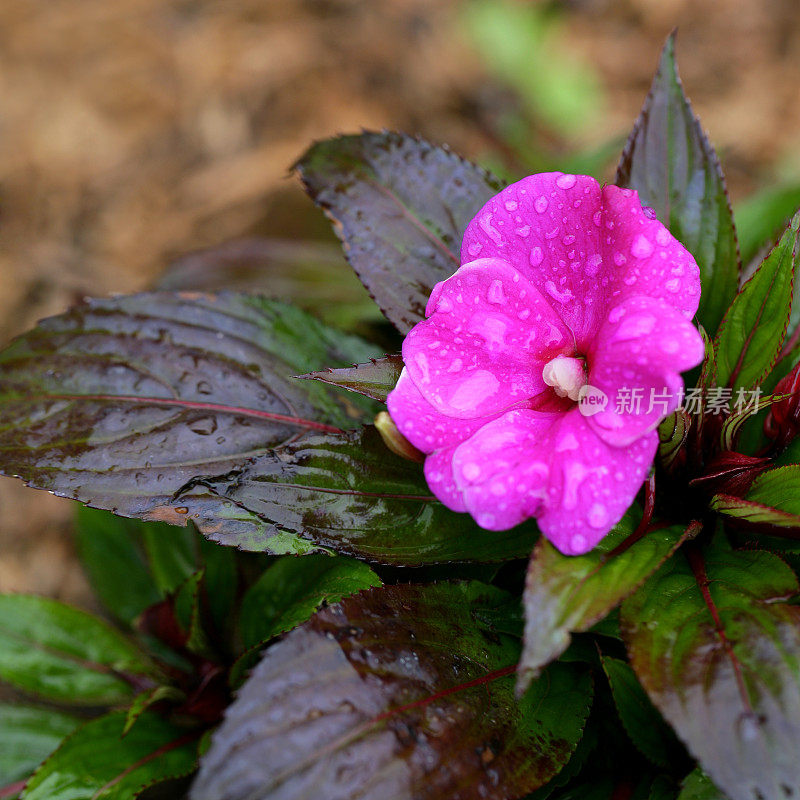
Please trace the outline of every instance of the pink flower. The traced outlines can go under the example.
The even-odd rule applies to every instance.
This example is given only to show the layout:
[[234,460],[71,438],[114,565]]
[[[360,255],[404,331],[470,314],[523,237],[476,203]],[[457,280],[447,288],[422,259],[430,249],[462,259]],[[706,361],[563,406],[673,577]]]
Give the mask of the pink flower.
[[623,516],[647,475],[657,447],[656,425],[679,406],[684,384],[679,373],[701,363],[704,351],[702,339],[691,323],[700,297],[699,270],[693,258],[630,190],[600,185],[591,177],[548,173],[528,176],[491,199],[467,227],[462,244],[462,267],[432,290],[424,319],[411,330],[403,345],[404,370],[388,401],[389,412],[402,433],[426,455],[425,476],[433,492],[451,510],[470,513],[483,528],[502,531],[534,516],[545,536],[566,555],[588,552]]

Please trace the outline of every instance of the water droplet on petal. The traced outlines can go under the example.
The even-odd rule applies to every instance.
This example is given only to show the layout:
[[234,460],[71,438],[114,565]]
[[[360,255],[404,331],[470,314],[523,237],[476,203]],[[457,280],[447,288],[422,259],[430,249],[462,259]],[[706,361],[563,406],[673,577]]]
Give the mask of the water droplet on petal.
[[479,219],[479,227],[498,245],[502,243],[502,236],[497,228],[493,226],[492,222],[493,216],[491,213],[487,213]]
[[515,230],[516,234],[522,238],[527,238],[529,235],[531,230],[530,225],[525,225],[520,227]]
[[495,523],[495,515],[488,513],[479,516],[477,519],[478,524],[482,527],[487,528],[491,528]]
[[670,242],[671,236],[668,230],[661,225],[656,232],[656,242],[661,246],[667,246]]
[[627,260],[624,254],[620,252],[616,252],[613,257],[614,263],[618,266],[623,266]]
[[643,234],[639,234],[634,241],[631,247],[631,254],[638,258],[645,258],[651,256],[654,250],[654,246]]
[[493,280],[487,293],[487,298],[488,302],[498,305],[504,303],[505,298],[502,281],[498,280]]
[[512,212],[516,210],[518,206],[517,201],[513,200],[507,200],[504,205],[507,211]]
[[540,265],[542,262],[544,257],[542,247],[536,246],[530,251],[529,260],[531,265],[535,267]]
[[570,234],[566,235],[563,239],[563,245],[568,246],[574,243],[576,238],[574,235]]
[[531,312],[529,308],[524,308],[519,311],[517,315],[520,320],[524,320],[528,318],[529,317]]
[[602,255],[596,254],[589,257],[590,258],[586,261],[585,270],[586,274],[590,277],[593,277],[597,275],[602,264]]
[[495,496],[502,496],[506,494],[507,490],[505,484],[501,481],[495,481],[491,484],[490,489],[491,493]]
[[565,174],[560,176],[556,179],[556,183],[559,188],[564,189],[570,189],[575,185],[577,181],[577,177],[574,175]]
[[447,370],[448,373],[456,373],[462,370],[463,363],[462,359],[456,357],[449,366]]
[[602,215],[600,211],[596,211],[593,215],[592,219],[595,226],[600,227],[601,223]]
[[570,302],[574,299],[574,296],[569,289],[565,289],[563,292],[558,290],[558,289],[553,281],[547,281],[545,284],[545,289],[549,296],[561,304],[564,305]]
[[579,554],[585,552],[587,544],[587,540],[582,534],[577,534],[572,537],[570,544],[570,547],[573,552]]
[[677,293],[680,288],[680,279],[675,278],[666,282],[665,286],[669,292],[673,293]]
[[475,257],[479,255],[483,248],[482,243],[474,242],[469,245],[468,250],[469,255]]
[[475,481],[481,476],[481,466],[474,462],[467,462],[462,468],[462,476],[468,481]]
[[595,529],[601,529],[608,523],[608,513],[606,508],[602,504],[594,503],[589,510],[587,519],[590,526]]
[[548,201],[545,196],[541,196],[534,202],[534,207],[537,212],[541,214],[547,210],[548,206]]

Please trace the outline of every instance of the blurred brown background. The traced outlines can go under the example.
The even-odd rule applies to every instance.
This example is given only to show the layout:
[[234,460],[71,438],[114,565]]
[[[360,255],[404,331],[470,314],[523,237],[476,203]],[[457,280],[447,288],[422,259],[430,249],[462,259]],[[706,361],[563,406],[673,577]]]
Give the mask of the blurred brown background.
[[[7,0],[0,3],[0,337],[3,341],[83,295],[144,289],[173,256],[246,234],[314,239],[330,234],[286,170],[312,139],[367,128],[389,127],[419,133],[517,175],[538,165],[560,166],[574,153],[584,153],[606,180],[612,176],[613,154],[638,112],[653,73],[661,44],[672,27],[679,25],[678,56],[686,89],[721,155],[735,202],[774,180],[797,179],[800,174],[800,11],[795,0],[582,0],[556,3],[482,0]],[[0,591],[31,590],[84,602],[87,591],[72,553],[69,535],[70,504],[0,479]]]

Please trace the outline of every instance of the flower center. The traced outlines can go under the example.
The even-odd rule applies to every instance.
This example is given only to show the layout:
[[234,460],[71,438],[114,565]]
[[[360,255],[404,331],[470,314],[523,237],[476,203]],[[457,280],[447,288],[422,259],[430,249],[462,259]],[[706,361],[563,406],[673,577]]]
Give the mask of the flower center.
[[543,371],[543,379],[546,384],[552,387],[559,397],[567,397],[574,401],[578,401],[580,391],[588,382],[585,359],[566,356],[561,355],[554,358],[545,365]]

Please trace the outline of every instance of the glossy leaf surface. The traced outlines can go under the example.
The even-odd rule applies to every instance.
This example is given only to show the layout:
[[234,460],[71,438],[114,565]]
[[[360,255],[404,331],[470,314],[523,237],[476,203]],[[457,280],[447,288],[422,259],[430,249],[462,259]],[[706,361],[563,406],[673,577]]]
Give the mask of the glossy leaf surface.
[[72,734],[35,774],[29,783],[25,793],[26,800],[132,800],[146,787],[170,778],[189,774],[194,768],[196,757],[195,735],[176,728],[153,713],[145,713],[123,738],[122,732],[126,716],[124,712],[115,712],[89,722]]
[[795,262],[800,224],[800,214],[797,214],[779,242],[741,289],[725,315],[715,341],[718,385],[745,389],[758,385],[768,375],[778,358],[785,335],[791,309]]
[[740,521],[763,527],[768,526],[790,529],[800,529],[800,465],[791,464],[769,470],[756,478],[745,498],[728,495],[718,495],[711,499],[711,507],[716,510]]
[[727,798],[720,790],[716,788],[707,775],[704,774],[701,769],[697,768],[690,773],[683,782],[682,789],[677,800],[727,800]]
[[714,333],[738,287],[739,263],[733,218],[719,161],[684,93],[675,62],[675,38],[673,33],[665,45],[653,84],[627,144],[618,168],[616,183],[637,190],[643,205],[652,207],[658,217],[694,256],[700,269],[702,288],[698,318],[710,334]]
[[372,426],[359,431],[340,435],[309,435],[275,453],[256,457],[243,470],[199,482],[177,500],[203,513],[197,524],[215,541],[248,550],[276,551],[289,535],[302,536],[309,550],[317,546],[387,564],[414,565],[455,560],[500,561],[529,554],[537,532],[533,525],[524,525],[503,533],[481,530],[468,515],[454,515],[430,494],[420,465],[391,454]]
[[141,651],[105,622],[87,613],[53,600],[36,596],[0,594],[0,678],[25,691],[53,701],[81,705],[98,705],[124,702],[132,697],[132,684],[153,675],[153,668]]
[[251,647],[289,630],[307,621],[324,603],[331,604],[367,588],[378,586],[382,583],[373,570],[363,563],[348,558],[320,555],[311,555],[301,559],[288,556],[281,558],[268,568],[242,599],[240,614],[241,637],[245,648]]
[[309,194],[331,219],[351,265],[388,319],[404,334],[424,316],[425,305],[435,284],[451,275],[460,266],[460,247],[465,226],[487,201],[501,189],[503,184],[481,169],[444,148],[399,133],[368,133],[325,140],[314,144],[295,165]]
[[719,539],[702,551],[693,545],[686,556],[676,555],[622,606],[622,629],[634,670],[653,701],[715,783],[734,800],[779,800],[800,793],[800,761],[796,758],[800,744],[800,608],[782,602],[798,592],[797,578],[784,561],[767,551],[731,550]]
[[358,364],[351,367],[332,369],[310,373],[298,377],[316,380],[358,393],[382,402],[386,400],[389,393],[396,385],[403,367],[403,363],[401,354],[395,354],[372,360],[364,364]]
[[354,426],[369,402],[353,394],[346,401],[318,382],[298,382],[291,377],[323,364],[348,363],[369,358],[371,348],[362,341],[333,331],[296,309],[260,298],[227,293],[215,296],[158,293],[94,300],[47,320],[0,352],[0,472],[20,476],[31,485],[127,515],[184,525],[192,510],[172,501],[175,492],[196,475],[229,471],[255,454],[308,430],[332,430]]
[[271,648],[238,695],[206,755],[192,793],[193,800],[224,800],[282,798],[317,800],[322,786],[327,800],[382,800],[386,798],[488,800],[521,796],[548,781],[568,760],[583,730],[591,694],[590,678],[580,665],[554,664],[520,701],[515,701],[513,672],[519,653],[519,640],[500,632],[494,623],[510,600],[503,592],[479,584],[440,584],[423,587],[407,585],[369,590],[322,611]]
[[626,548],[625,541],[631,537],[636,527],[637,515],[630,510],[620,523],[589,553],[577,557],[561,555],[544,537],[538,541],[529,564],[523,601],[526,615],[524,644],[519,673],[520,687],[524,688],[538,673],[541,668],[564,652],[570,643],[570,632],[584,632],[604,617],[661,565],[680,542],[685,529],[681,526],[652,531]]

